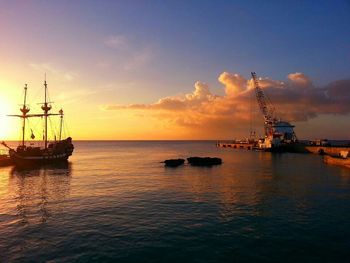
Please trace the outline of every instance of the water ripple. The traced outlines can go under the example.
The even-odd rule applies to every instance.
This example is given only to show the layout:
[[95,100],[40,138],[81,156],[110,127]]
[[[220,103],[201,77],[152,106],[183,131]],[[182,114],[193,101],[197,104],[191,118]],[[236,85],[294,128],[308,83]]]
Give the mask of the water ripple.
[[[229,149],[217,149],[212,142],[77,142],[75,153],[67,167],[52,168],[23,171],[7,168],[0,168],[0,254],[3,262],[173,262],[186,261],[209,262],[237,261],[288,262],[348,262],[350,239],[350,174],[341,168],[324,166],[318,156],[285,154],[279,155]],[[174,169],[167,169],[159,162],[165,159],[192,156],[194,155],[223,157],[223,165],[210,168],[192,167],[188,165]]]

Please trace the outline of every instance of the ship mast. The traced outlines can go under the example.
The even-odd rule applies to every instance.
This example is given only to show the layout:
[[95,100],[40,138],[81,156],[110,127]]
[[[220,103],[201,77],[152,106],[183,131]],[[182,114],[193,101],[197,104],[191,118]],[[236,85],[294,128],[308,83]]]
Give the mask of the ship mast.
[[45,89],[45,98],[44,105],[41,107],[44,112],[45,125],[44,130],[44,145],[46,150],[47,148],[48,139],[47,136],[47,120],[49,115],[48,113],[52,106],[48,105],[47,96],[47,88],[46,75],[45,78],[44,85]]
[[[13,115],[8,115],[6,116],[18,117],[23,118],[22,131],[22,139],[21,146],[24,147],[25,145],[25,135],[26,119],[32,117],[44,117],[45,121],[44,134],[44,141],[45,149],[47,149],[48,143],[48,135],[47,137],[48,129],[48,116],[55,115],[60,115],[61,117],[61,129],[62,131],[62,125],[63,111],[57,114],[55,113],[49,113],[52,107],[51,107],[50,103],[53,103],[48,101],[48,94],[47,89],[46,74],[45,77],[44,85],[45,89],[45,100],[42,104],[41,109],[45,112],[42,114],[27,114],[30,110],[26,103],[27,101],[27,84],[25,84],[24,91],[24,102],[22,108],[19,109],[22,113],[21,115],[17,114]],[[60,139],[61,137],[61,131],[60,132]]]
[[60,115],[60,128],[59,137],[59,141],[61,141],[62,130],[63,124],[63,109],[60,109],[59,113]]
[[28,113],[30,109],[29,108],[28,109],[26,105],[27,93],[27,84],[25,84],[24,91],[24,98],[23,107],[19,110],[22,112],[22,116],[21,117],[23,118],[22,133],[22,146],[26,145],[25,144],[25,130],[26,118],[26,114]]

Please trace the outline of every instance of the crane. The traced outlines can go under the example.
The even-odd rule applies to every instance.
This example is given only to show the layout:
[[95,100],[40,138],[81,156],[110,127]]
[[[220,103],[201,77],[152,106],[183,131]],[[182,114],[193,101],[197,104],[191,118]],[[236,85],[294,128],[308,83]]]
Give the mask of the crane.
[[274,107],[265,94],[259,84],[259,82],[257,76],[255,72],[251,72],[252,78],[254,83],[255,91],[256,96],[260,110],[264,118],[264,124],[265,136],[271,135],[273,132],[273,125],[278,121],[275,117],[275,109]]
[[264,119],[265,144],[266,145],[262,147],[273,147],[278,146],[282,143],[289,143],[296,142],[297,138],[293,128],[295,127],[288,122],[277,119],[275,115],[275,109],[274,107],[260,86],[258,78],[255,72],[251,72],[252,78],[254,83],[255,93],[259,107]]

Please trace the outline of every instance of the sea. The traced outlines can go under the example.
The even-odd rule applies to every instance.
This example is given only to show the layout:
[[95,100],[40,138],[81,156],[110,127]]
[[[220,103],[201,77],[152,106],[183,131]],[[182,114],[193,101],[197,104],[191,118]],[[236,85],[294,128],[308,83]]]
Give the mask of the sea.
[[[321,156],[310,154],[276,153],[260,152],[216,147],[215,141],[76,141],[74,152],[67,165],[28,170],[20,170],[10,167],[0,167],[0,262],[187,262],[350,262],[350,169],[323,164]],[[194,167],[187,164],[174,168],[167,168],[162,161],[173,158],[186,158],[193,156],[222,157],[223,164],[210,167]]]

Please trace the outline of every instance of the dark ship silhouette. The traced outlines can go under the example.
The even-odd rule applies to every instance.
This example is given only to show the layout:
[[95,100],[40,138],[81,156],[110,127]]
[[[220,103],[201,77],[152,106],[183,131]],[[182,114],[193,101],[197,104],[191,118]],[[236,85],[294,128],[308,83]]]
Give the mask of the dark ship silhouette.
[[[20,110],[22,114],[16,115],[8,115],[11,116],[22,118],[22,140],[20,145],[15,149],[11,148],[4,142],[1,143],[9,149],[9,156],[14,165],[18,167],[28,167],[49,164],[56,164],[64,162],[67,162],[68,158],[72,155],[74,148],[71,136],[65,139],[61,139],[63,122],[63,112],[62,108],[58,113],[49,113],[52,107],[50,102],[48,102],[47,85],[46,78],[44,84],[45,96],[41,108],[44,113],[36,114],[28,114],[30,109],[27,105],[27,83],[24,88],[24,100],[22,108]],[[29,118],[36,118],[34,117],[44,118],[44,125],[43,138],[44,146],[42,147],[26,146],[25,136],[26,120]],[[52,141],[48,140],[48,116],[60,116],[60,121],[59,138]],[[31,139],[35,138],[33,131],[32,130]]]

